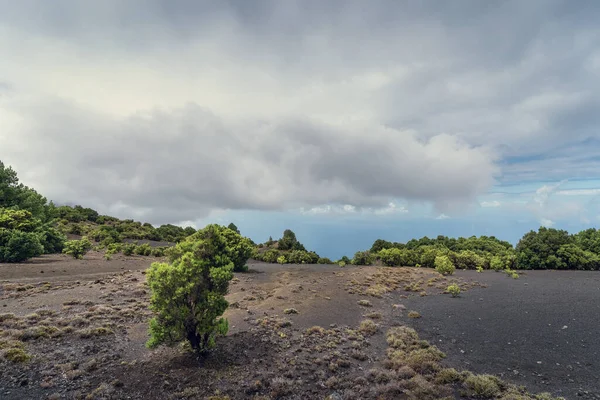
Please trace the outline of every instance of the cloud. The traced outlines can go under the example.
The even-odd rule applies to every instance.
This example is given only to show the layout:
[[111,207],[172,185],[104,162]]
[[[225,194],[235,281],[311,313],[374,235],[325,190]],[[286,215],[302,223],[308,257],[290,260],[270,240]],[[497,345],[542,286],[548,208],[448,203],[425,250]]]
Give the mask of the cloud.
[[[76,0],[0,2],[0,80],[0,158],[14,165],[22,179],[56,200],[73,201],[118,213],[164,222],[201,218],[216,209],[284,210],[301,208],[332,211],[344,205],[378,213],[402,212],[387,205],[414,202],[434,203],[439,213],[455,213],[497,183],[538,182],[595,176],[600,164],[596,127],[600,124],[600,53],[597,3],[587,1],[575,7],[569,2],[507,1],[493,6],[472,0],[450,5],[437,2],[372,1],[366,8],[363,1],[230,1],[226,2],[149,0],[82,2]],[[533,206],[547,210],[548,197],[560,191],[544,189]],[[495,201],[481,202],[481,207],[497,207]]]
[[593,196],[600,195],[600,189],[598,188],[593,188],[589,189],[575,189],[561,190],[556,192],[557,195],[572,196]]
[[484,201],[480,202],[480,206],[486,208],[498,207],[502,204],[499,201],[495,200],[493,201]]
[[276,119],[272,121],[254,121],[226,119],[194,104],[171,110],[153,110],[121,118],[95,113],[67,102],[54,101],[29,104],[20,103],[7,109],[28,123],[0,133],[0,146],[17,168],[25,170],[24,180],[57,201],[81,201],[90,206],[113,210],[120,214],[132,213],[165,221],[201,218],[214,209],[239,209],[282,210],[300,207],[316,207],[329,203],[359,207],[384,208],[378,212],[398,211],[389,198],[406,198],[432,202],[443,208],[448,204],[467,202],[490,186],[495,169],[489,153],[484,148],[474,148],[444,134],[425,141],[418,140],[412,133],[376,126],[337,126],[311,121],[305,118]]
[[551,220],[546,218],[542,218],[541,220],[540,218],[540,223],[542,226],[550,228],[551,227],[554,225],[554,221]]
[[435,218],[439,220],[449,219],[450,217],[442,213],[441,215],[440,213],[440,215]]

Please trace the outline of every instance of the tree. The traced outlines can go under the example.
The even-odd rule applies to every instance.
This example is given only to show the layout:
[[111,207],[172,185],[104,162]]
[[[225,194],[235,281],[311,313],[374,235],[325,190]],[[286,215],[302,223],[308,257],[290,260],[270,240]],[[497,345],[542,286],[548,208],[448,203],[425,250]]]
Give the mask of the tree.
[[283,236],[278,242],[278,250],[305,250],[305,247],[298,241],[294,232],[289,229],[286,229],[283,234]]
[[233,222],[228,225],[228,228],[234,231],[239,234],[241,234],[237,226],[236,226]]
[[552,228],[540,227],[537,232],[533,231],[526,233],[516,246],[517,264],[517,268],[522,269],[547,269],[560,268],[560,262],[557,257],[557,253],[561,246],[573,243],[573,238],[564,230],[559,230]]
[[20,183],[16,173],[9,165],[8,167],[0,160],[0,207],[7,208],[15,208],[31,212],[34,217],[46,220],[47,200],[34,190]]
[[375,257],[368,251],[360,251],[356,252],[353,259],[352,260],[352,264],[357,265],[372,265],[375,260]]
[[232,253],[224,231],[219,225],[209,225],[187,240],[176,245],[179,255],[171,264],[153,262],[147,273],[148,283],[152,293],[151,308],[157,315],[150,321],[150,338],[146,346],[153,348],[161,344],[172,345],[187,340],[193,349],[199,354],[203,354],[214,347],[216,337],[228,333],[228,322],[222,316],[228,306],[225,296],[228,290],[229,282],[233,277],[234,262],[229,258]]
[[381,239],[377,239],[373,244],[371,247],[370,252],[374,254],[378,253],[382,250],[386,249],[390,249],[394,246],[391,242]]
[[[169,261],[172,262],[181,257],[186,252],[193,247],[198,240],[208,239],[206,235],[211,235],[214,230],[218,231],[224,237],[228,244],[227,249],[227,255],[234,265],[234,272],[246,272],[248,269],[246,264],[253,252],[253,247],[249,239],[242,236],[236,232],[224,226],[214,224],[208,225],[205,229],[199,230],[179,243],[179,245],[169,250]],[[207,229],[209,226],[212,229]]]

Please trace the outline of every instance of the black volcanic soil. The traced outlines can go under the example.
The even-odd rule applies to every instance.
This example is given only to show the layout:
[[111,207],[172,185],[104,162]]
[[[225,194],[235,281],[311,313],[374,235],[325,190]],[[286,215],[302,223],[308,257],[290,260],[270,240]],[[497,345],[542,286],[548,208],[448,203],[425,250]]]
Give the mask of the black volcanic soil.
[[[32,359],[25,363],[11,363],[0,358],[0,399],[246,399],[347,399],[440,398],[416,394],[418,390],[431,390],[431,378],[400,379],[400,388],[384,381],[387,343],[384,332],[397,325],[413,326],[421,336],[448,354],[441,364],[476,373],[491,373],[502,377],[506,382],[526,385],[530,392],[548,392],[568,398],[599,399],[600,337],[597,332],[600,315],[600,273],[533,271],[515,280],[502,273],[459,271],[455,277],[445,278],[431,270],[410,268],[346,267],[315,265],[285,265],[250,263],[250,272],[236,275],[230,286],[228,317],[230,330],[210,357],[200,361],[179,348],[146,349],[149,295],[143,271],[155,259],[151,257],[125,257],[117,254],[108,262],[98,253],[91,252],[81,261],[59,255],[42,257],[19,265],[0,264],[0,317],[0,342],[19,337]],[[441,293],[450,282],[457,282],[464,290],[457,299]],[[371,317],[378,329],[373,334],[360,334],[359,324]],[[441,389],[460,399],[461,387],[451,385]],[[323,327],[322,333],[308,334],[306,328]],[[421,319],[407,318],[410,310],[419,311]],[[45,335],[34,337],[38,327],[49,328]],[[108,334],[97,334],[99,327],[110,329]],[[369,307],[359,305],[358,300],[369,300]],[[384,372],[378,379],[371,369]]]
[[434,296],[404,300],[404,304],[420,313],[422,318],[409,321],[423,338],[435,344],[448,354],[448,363],[456,368],[494,374],[527,387],[534,392],[547,391],[568,399],[583,398],[600,398],[600,273],[592,271],[530,271],[515,280],[502,273],[493,272],[457,271],[457,276],[476,279],[488,285],[488,288],[475,288],[455,298],[445,298]]

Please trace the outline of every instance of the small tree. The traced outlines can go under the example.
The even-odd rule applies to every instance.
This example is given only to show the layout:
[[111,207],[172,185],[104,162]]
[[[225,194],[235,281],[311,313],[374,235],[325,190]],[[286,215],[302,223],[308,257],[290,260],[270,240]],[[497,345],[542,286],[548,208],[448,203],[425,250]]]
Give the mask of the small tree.
[[435,270],[441,274],[444,275],[451,275],[455,272],[455,268],[448,256],[438,256],[435,260]]
[[71,255],[76,259],[82,259],[84,255],[92,249],[92,244],[85,235],[81,240],[71,240],[66,242],[64,246],[63,253]]
[[233,222],[228,225],[228,228],[234,231],[239,234],[241,234],[241,233],[236,225]]
[[229,282],[233,277],[234,264],[229,256],[232,252],[223,230],[217,225],[210,225],[199,231],[200,235],[193,235],[194,241],[188,240],[177,245],[178,251],[174,253],[182,254],[171,263],[153,263],[147,273],[148,283],[152,292],[151,309],[158,315],[150,320],[150,338],[146,346],[153,348],[161,344],[171,345],[187,340],[198,354],[202,354],[214,347],[216,336],[226,334],[228,330],[228,321],[221,316],[229,305],[224,296],[228,292]]

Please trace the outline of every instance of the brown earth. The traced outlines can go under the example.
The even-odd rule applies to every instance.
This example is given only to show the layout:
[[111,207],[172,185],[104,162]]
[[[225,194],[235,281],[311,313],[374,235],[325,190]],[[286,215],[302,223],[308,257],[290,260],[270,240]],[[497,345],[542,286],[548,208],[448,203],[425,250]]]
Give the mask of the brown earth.
[[482,286],[473,278],[446,278],[430,270],[410,268],[359,267],[251,264],[249,273],[236,274],[227,297],[231,307],[225,312],[231,326],[228,335],[219,339],[216,350],[204,359],[198,359],[183,347],[146,349],[149,297],[144,271],[155,258],[116,255],[108,262],[98,253],[90,252],[83,261],[60,256],[46,256],[22,264],[0,265],[0,398],[5,399],[224,399],[396,399],[482,398],[505,395],[504,399],[529,399],[522,390],[493,378],[445,369],[444,355],[434,346],[418,338],[417,333],[406,326],[414,315],[401,302],[423,297],[440,296],[449,283],[457,283],[464,292]]

